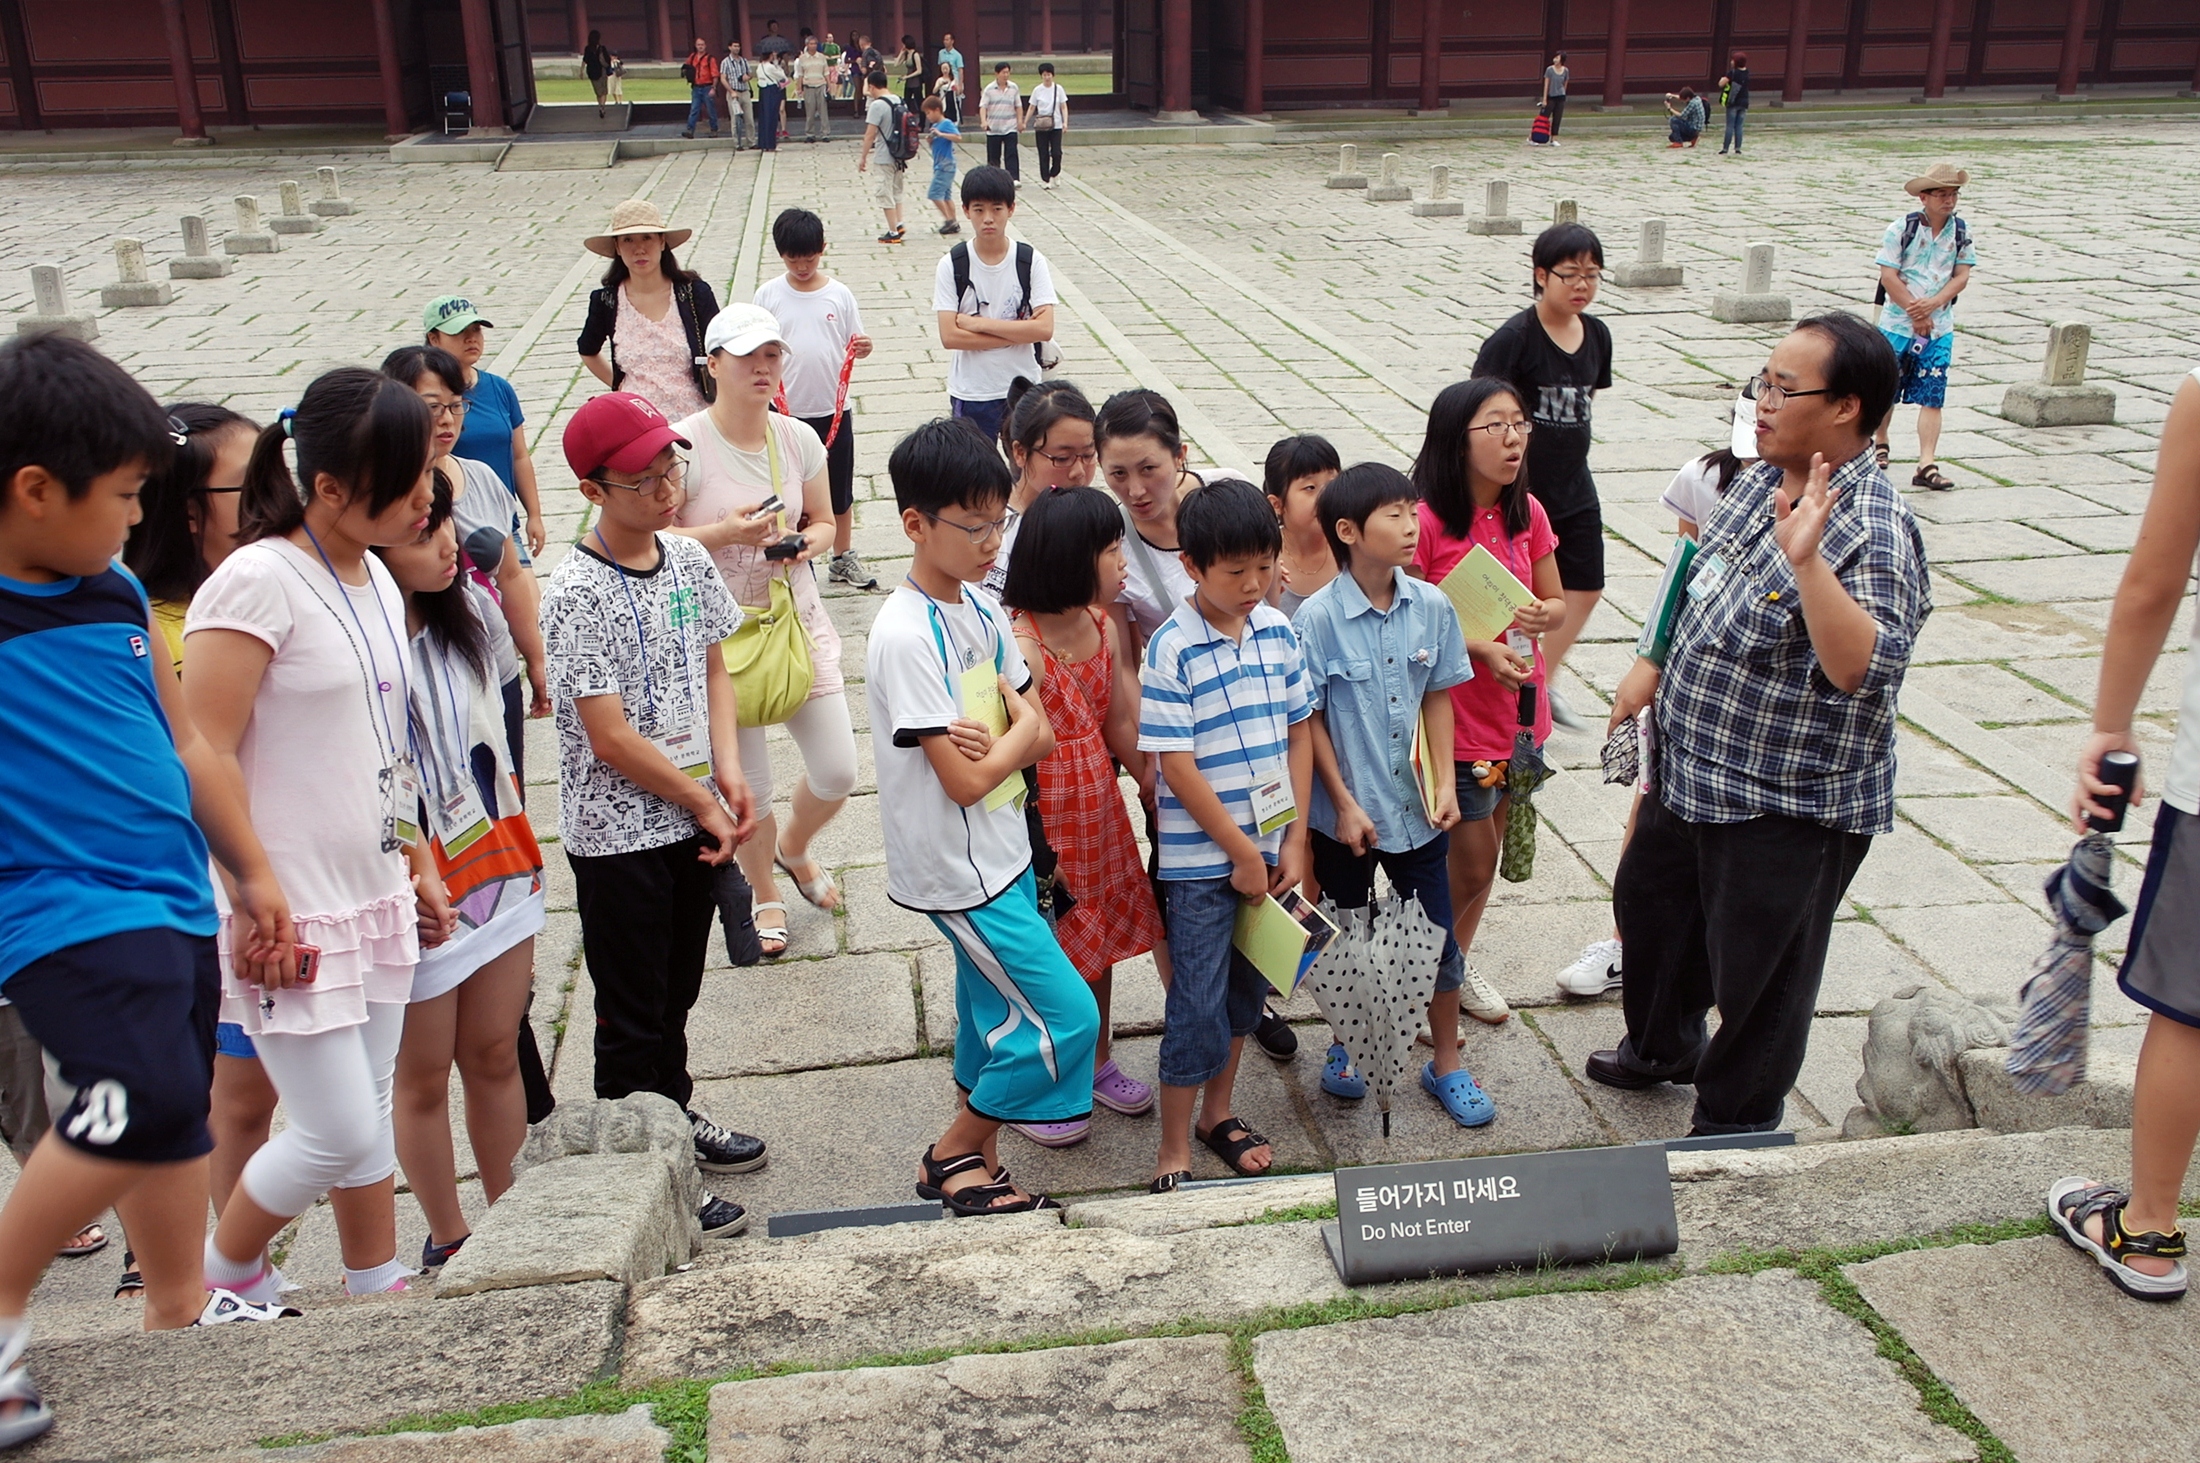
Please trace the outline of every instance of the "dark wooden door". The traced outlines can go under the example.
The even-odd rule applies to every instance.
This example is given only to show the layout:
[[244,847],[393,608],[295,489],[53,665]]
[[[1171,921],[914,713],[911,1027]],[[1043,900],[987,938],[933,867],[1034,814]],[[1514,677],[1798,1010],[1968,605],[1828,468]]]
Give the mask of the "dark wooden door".
[[1127,102],[1132,107],[1150,110],[1158,108],[1160,97],[1160,58],[1161,0],[1122,0],[1119,10],[1121,73]]

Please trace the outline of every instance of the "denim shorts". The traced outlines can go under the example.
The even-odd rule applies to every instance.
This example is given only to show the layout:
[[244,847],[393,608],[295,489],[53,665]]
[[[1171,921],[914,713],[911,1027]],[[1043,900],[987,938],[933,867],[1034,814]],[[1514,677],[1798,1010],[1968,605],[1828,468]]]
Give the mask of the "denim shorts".
[[953,186],[957,173],[957,165],[952,162],[942,164],[935,162],[927,191],[928,201],[949,201],[952,196]]
[[1491,787],[1482,787],[1471,772],[1472,763],[1458,762],[1455,766],[1456,792],[1462,823],[1483,821],[1492,818],[1507,790],[1502,783]]
[[1159,1054],[1160,1081],[1166,1086],[1196,1087],[1218,1075],[1228,1063],[1231,1040],[1251,1034],[1258,1025],[1271,988],[1265,977],[1231,945],[1240,898],[1227,878],[1168,881],[1167,932],[1173,975],[1166,996],[1164,1029]]

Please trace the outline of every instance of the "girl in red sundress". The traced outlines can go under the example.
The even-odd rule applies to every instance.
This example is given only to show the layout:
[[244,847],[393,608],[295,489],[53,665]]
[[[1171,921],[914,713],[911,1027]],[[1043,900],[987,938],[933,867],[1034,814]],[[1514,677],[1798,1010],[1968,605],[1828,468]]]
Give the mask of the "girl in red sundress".
[[[1139,855],[1111,756],[1137,777],[1146,758],[1136,748],[1139,697],[1136,662],[1104,608],[1115,600],[1124,584],[1123,519],[1109,495],[1093,487],[1068,487],[1042,492],[1025,515],[1003,594],[1054,734],[1055,751],[1037,765],[1041,819],[1060,858],[1059,876],[1076,902],[1055,928],[1064,953],[1092,987],[1102,1018],[1095,1057],[1094,1102],[1132,1116],[1152,1109],[1154,1089],[1120,1071],[1110,1054],[1113,965],[1151,951],[1164,940],[1162,921]],[[1026,1137],[1048,1146],[1068,1146],[1088,1136],[1089,1120],[1068,1123],[1015,1125]]]

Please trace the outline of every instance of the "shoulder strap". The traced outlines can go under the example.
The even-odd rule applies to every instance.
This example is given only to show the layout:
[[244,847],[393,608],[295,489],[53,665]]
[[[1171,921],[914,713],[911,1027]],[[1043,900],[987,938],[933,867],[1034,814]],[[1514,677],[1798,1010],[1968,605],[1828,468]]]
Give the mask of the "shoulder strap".
[[1020,242],[1015,245],[1015,257],[1017,277],[1022,294],[1020,307],[1025,317],[1031,315],[1032,277],[1035,249],[1031,244]]
[[955,292],[956,308],[959,312],[963,295],[971,289],[970,247],[966,241],[953,246],[949,254]]

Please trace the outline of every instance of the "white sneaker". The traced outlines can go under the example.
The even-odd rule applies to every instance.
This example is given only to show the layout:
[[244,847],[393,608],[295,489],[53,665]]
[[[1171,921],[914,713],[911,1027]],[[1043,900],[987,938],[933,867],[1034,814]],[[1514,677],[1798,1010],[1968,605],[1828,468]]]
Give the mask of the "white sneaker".
[[1580,997],[1597,997],[1622,986],[1622,942],[1613,938],[1592,942],[1575,961],[1558,973],[1556,981],[1559,990],[1566,995]]
[[205,1327],[243,1321],[271,1321],[302,1316],[302,1312],[296,1308],[284,1305],[248,1301],[229,1290],[216,1288],[210,1291],[206,1305],[195,1325]]
[[1461,1009],[1474,1018],[1487,1024],[1498,1025],[1509,1019],[1512,1013],[1508,1004],[1480,974],[1475,966],[1467,964],[1460,993]]

